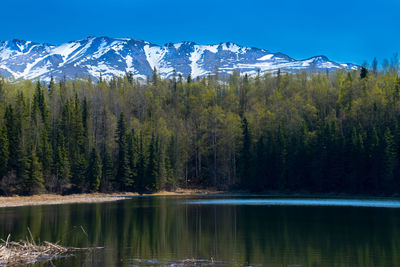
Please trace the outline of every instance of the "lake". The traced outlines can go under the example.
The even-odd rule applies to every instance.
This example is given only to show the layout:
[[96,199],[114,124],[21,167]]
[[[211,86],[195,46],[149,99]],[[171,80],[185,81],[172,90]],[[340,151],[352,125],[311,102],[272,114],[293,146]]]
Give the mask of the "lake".
[[[400,201],[321,199],[293,199],[254,197],[197,197],[135,197],[120,201],[104,203],[56,205],[7,208],[0,208],[0,237],[5,238],[11,232],[13,240],[26,239],[28,226],[35,238],[74,247],[104,247],[104,249],[76,253],[71,257],[58,259],[52,262],[56,266],[293,266],[395,266],[400,264]],[[36,266],[53,266],[49,262]]]

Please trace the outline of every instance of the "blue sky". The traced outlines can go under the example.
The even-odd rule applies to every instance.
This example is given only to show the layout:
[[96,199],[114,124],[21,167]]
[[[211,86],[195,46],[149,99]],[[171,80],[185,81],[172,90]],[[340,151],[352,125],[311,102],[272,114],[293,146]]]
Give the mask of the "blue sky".
[[385,58],[389,58],[395,53],[400,52],[400,0],[350,0],[320,1],[279,0],[271,1],[251,0],[243,1],[235,0],[171,1],[151,0],[35,0],[2,0],[0,22],[0,40],[21,39],[58,44],[91,36],[127,37],[149,41],[158,44],[183,41],[193,41],[200,44],[208,44],[229,41],[242,45],[267,49],[273,52],[282,52],[297,59],[302,59],[321,54],[339,62],[352,62],[361,64],[365,59],[370,63],[375,55],[380,62]]

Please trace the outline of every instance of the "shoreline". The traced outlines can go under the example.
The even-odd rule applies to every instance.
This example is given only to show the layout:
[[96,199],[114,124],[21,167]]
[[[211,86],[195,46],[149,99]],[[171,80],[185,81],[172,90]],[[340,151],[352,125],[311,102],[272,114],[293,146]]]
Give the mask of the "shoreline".
[[107,193],[87,193],[66,195],[46,194],[27,196],[0,196],[0,208],[29,206],[52,205],[90,203],[96,203],[117,201],[126,199],[132,197],[154,197],[195,196],[211,196],[216,195],[228,197],[253,197],[276,198],[291,198],[295,199],[299,198],[310,199],[318,199],[373,200],[395,200],[400,201],[400,196],[381,196],[359,195],[336,194],[332,193],[323,194],[301,193],[275,192],[253,193],[245,191],[220,191],[209,189],[178,189],[175,191],[162,191],[146,194],[141,194],[133,192]]
[[222,191],[218,191],[197,189],[179,189],[175,191],[164,191],[148,194],[142,194],[129,192],[113,193],[90,193],[66,195],[64,196],[53,194],[47,194],[28,196],[0,196],[0,208],[29,206],[48,205],[70,204],[81,203],[94,203],[109,202],[121,200],[131,197],[156,196],[186,196],[197,195],[199,196],[226,193]]

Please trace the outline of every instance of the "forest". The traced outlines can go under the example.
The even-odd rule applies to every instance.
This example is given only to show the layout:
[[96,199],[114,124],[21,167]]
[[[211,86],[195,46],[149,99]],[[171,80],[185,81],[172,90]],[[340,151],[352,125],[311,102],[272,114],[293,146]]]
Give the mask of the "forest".
[[135,79],[131,73],[107,80],[100,76],[98,81],[80,77],[70,80],[51,81],[47,83],[40,81],[11,81],[6,78],[0,79],[0,195],[25,195],[45,193],[114,192],[150,192],[180,188],[214,188],[222,190],[244,190],[254,192],[319,193],[379,195],[396,195],[400,190],[400,83],[398,61],[390,61],[381,69],[363,67],[356,71],[316,72],[311,71],[292,74],[281,72],[250,77],[235,72],[228,77],[219,77],[218,71],[203,78],[182,77],[176,74],[170,79],[161,79],[156,70],[145,82]]

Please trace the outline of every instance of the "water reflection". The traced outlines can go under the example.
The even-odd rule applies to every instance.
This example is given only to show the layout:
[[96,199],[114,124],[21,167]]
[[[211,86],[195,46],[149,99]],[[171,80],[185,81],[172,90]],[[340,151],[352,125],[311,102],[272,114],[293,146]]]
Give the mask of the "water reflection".
[[36,237],[53,242],[60,241],[63,245],[83,247],[94,246],[105,246],[104,250],[78,254],[74,257],[54,262],[58,266],[211,266],[245,266],[250,265],[273,266],[396,266],[400,261],[400,223],[400,210],[394,209],[351,207],[321,207],[238,205],[194,205],[184,203],[194,199],[170,198],[137,198],[112,203],[25,207],[0,209],[0,236],[4,237],[11,232],[14,239],[26,238],[28,226]]
[[367,200],[345,199],[303,199],[299,198],[293,199],[282,199],[276,198],[274,199],[214,199],[190,200],[185,202],[186,204],[207,205],[256,205],[279,206],[332,206],[355,207],[364,207],[387,208],[400,208],[400,201],[396,200]]

